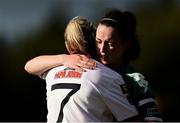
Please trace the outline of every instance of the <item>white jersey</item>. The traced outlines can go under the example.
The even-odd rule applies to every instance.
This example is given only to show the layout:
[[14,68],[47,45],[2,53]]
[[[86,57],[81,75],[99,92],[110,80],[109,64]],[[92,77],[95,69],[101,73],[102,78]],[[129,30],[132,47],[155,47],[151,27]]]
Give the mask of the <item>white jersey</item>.
[[98,62],[97,63],[97,68],[94,70],[87,70],[87,72],[79,72],[62,66],[51,69],[46,75],[45,78],[47,86],[47,100],[48,112],[47,119],[49,123],[54,123],[58,121],[63,122],[111,122],[114,118],[118,121],[121,121],[137,115],[138,113],[134,105],[131,105],[128,101],[126,95],[123,94],[122,90],[121,85],[125,84],[122,78],[119,74]]

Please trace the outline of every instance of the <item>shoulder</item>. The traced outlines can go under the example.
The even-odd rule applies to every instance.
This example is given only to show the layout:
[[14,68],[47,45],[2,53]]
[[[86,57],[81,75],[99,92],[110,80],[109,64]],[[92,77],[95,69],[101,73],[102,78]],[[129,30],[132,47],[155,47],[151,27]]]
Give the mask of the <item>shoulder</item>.
[[116,83],[120,85],[120,84],[124,84],[124,81],[121,75],[115,71],[98,62],[95,63],[97,63],[97,67],[93,70],[89,70],[87,71],[88,73],[86,75],[86,79],[88,79],[93,83],[97,85],[107,87],[107,86],[111,86],[113,82],[114,85]]
[[39,76],[40,78],[45,80],[45,79],[53,74],[54,74],[58,71],[61,71],[65,69],[67,67],[63,66],[58,66],[60,67],[55,67],[47,71],[40,75]]
[[121,75],[112,69],[106,66],[101,63],[97,62],[97,69],[99,69],[99,70],[102,74],[104,76],[112,78],[117,78],[121,77]]

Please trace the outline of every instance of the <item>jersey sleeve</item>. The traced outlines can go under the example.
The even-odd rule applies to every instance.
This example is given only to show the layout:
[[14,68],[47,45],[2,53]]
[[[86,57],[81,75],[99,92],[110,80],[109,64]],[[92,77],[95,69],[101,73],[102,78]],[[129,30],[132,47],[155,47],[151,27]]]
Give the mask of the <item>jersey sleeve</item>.
[[45,72],[40,75],[38,76],[42,79],[45,80],[48,72]]
[[131,105],[127,99],[127,97],[123,93],[121,87],[119,83],[119,81],[122,81],[120,80],[111,80],[111,83],[110,84],[103,87],[104,86],[101,86],[100,91],[102,95],[104,101],[110,111],[111,113],[112,111],[113,116],[115,119],[115,121],[124,121],[124,120],[135,116],[139,114],[138,113],[134,105]]
[[138,73],[133,73],[131,74],[127,74],[126,81],[128,81],[129,89],[129,90],[131,97],[130,97],[135,105],[136,105],[138,111],[141,117],[143,117],[144,121],[156,121],[161,122],[162,120],[160,113],[158,110],[157,106],[155,102],[155,95],[150,86],[148,82],[148,81],[145,80],[143,75]]

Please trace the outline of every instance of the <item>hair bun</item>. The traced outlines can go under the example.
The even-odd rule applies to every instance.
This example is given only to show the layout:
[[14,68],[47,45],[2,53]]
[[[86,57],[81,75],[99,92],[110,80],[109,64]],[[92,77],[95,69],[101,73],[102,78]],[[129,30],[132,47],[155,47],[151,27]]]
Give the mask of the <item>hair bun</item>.
[[132,13],[128,12],[124,12],[123,14],[124,18],[124,23],[128,31],[132,32],[130,33],[135,33],[136,29],[136,18],[135,17]]

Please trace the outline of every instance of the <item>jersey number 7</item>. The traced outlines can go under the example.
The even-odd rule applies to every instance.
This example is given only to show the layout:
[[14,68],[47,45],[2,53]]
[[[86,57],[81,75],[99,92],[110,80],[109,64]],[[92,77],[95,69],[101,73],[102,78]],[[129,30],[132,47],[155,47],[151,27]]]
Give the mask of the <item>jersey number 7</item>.
[[77,92],[80,88],[80,84],[66,83],[60,83],[52,85],[51,91],[52,91],[56,89],[72,89],[62,101],[61,105],[60,114],[59,112],[58,122],[62,122],[63,116],[63,109],[65,105],[69,100],[71,96]]

